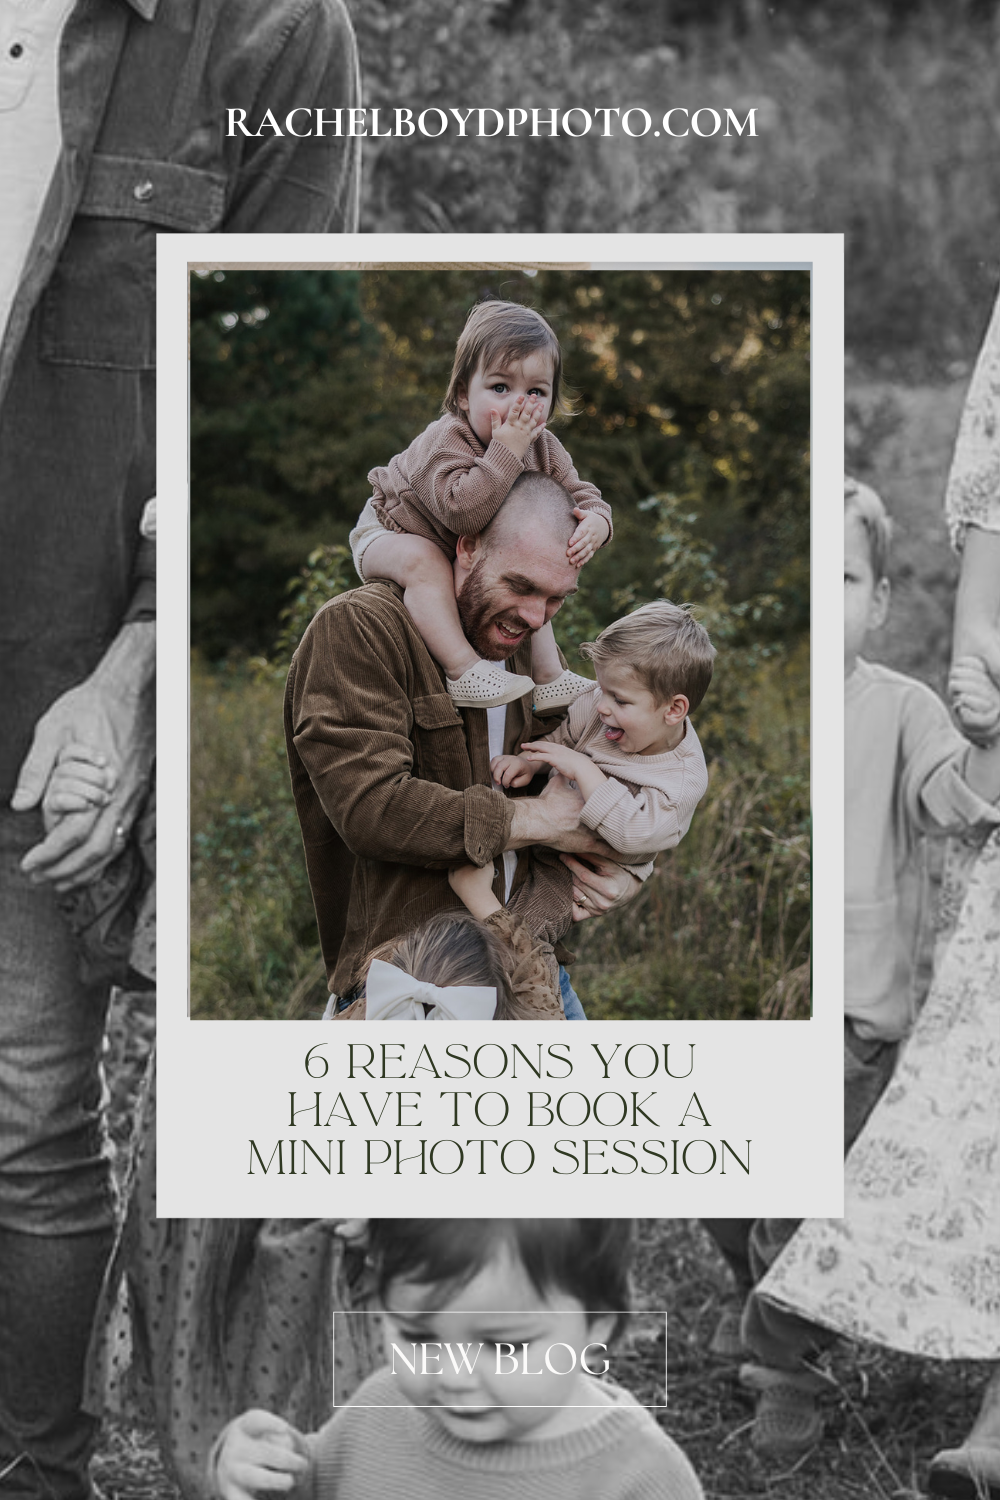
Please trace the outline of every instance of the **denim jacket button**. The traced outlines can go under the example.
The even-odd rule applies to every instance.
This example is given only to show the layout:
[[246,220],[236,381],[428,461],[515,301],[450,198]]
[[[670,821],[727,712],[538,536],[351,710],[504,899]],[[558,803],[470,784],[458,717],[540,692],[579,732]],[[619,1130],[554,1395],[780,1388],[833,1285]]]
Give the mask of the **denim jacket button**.
[[152,181],[146,180],[135,185],[133,189],[133,195],[136,201],[143,203],[148,202],[152,197],[154,193],[154,187]]

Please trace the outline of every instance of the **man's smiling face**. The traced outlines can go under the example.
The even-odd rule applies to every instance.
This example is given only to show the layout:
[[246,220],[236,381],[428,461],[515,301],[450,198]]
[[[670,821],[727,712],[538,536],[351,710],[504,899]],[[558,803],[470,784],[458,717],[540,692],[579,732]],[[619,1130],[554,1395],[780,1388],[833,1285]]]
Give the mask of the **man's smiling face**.
[[495,661],[507,660],[528,636],[550,620],[568,596],[576,591],[579,571],[568,562],[565,541],[551,535],[545,527],[528,523],[521,533],[487,548],[481,539],[460,538],[456,570],[456,594],[459,613],[467,639],[482,658]]

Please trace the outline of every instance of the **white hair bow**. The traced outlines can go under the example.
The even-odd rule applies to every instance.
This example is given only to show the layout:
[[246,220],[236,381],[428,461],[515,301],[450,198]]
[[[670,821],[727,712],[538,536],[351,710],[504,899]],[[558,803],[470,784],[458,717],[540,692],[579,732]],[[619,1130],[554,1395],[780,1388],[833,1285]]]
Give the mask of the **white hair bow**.
[[398,968],[381,960],[374,960],[369,967],[366,986],[366,1020],[491,1020],[496,1010],[496,988],[472,986],[440,987],[414,978]]

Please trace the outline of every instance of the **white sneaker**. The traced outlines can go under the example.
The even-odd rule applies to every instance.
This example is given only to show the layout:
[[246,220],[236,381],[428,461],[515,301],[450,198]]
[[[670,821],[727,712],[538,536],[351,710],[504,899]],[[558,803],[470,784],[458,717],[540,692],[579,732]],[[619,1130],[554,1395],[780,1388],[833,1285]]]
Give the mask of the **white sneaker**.
[[585,692],[591,691],[598,684],[566,668],[558,678],[549,683],[535,685],[533,706],[536,711],[545,712],[566,706]]
[[446,679],[447,691],[457,706],[488,708],[506,704],[520,698],[533,691],[535,686],[531,678],[506,671],[503,667],[480,659],[457,679]]

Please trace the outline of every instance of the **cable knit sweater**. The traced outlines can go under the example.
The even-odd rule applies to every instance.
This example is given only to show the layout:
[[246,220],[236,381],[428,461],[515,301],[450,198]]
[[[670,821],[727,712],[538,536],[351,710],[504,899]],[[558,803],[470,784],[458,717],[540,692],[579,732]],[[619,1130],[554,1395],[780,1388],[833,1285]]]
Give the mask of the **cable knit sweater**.
[[611,529],[611,509],[594,486],[581,480],[566,450],[547,428],[541,431],[521,459],[497,440],[484,447],[464,417],[448,414],[431,423],[403,452],[392,459],[387,467],[374,468],[367,477],[373,488],[372,502],[379,521],[390,530],[424,536],[454,558],[458,535],[478,535],[493,519],[516,479],[525,471],[544,472],[563,486],[573,498],[574,506],[603,516]]
[[315,1500],[380,1500],[398,1496],[410,1500],[543,1500],[704,1500],[701,1484],[681,1450],[624,1390],[606,1387],[614,1403],[600,1411],[593,1422],[563,1436],[522,1442],[471,1443],[445,1432],[427,1410],[405,1405],[388,1368],[367,1379],[350,1403],[307,1440],[313,1457],[311,1492],[307,1481],[301,1488]]

